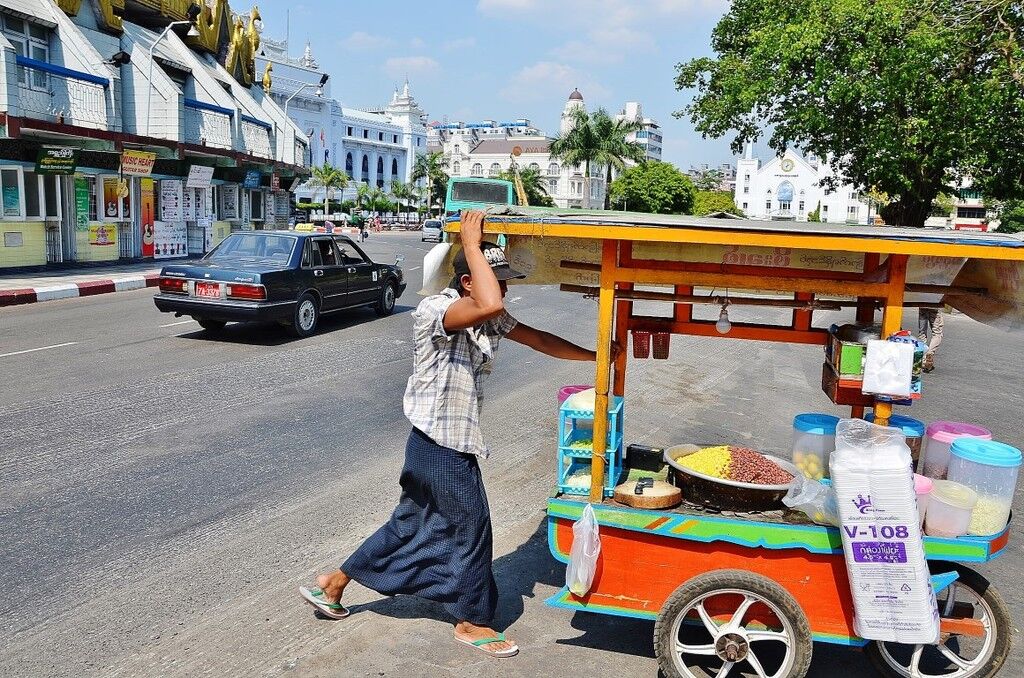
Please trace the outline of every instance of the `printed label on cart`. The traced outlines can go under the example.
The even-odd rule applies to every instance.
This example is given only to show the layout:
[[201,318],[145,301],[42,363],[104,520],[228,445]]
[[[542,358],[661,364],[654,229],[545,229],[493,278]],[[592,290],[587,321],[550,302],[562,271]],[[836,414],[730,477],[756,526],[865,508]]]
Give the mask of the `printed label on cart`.
[[907,556],[905,544],[897,542],[873,542],[851,542],[854,561],[858,563],[907,563]]

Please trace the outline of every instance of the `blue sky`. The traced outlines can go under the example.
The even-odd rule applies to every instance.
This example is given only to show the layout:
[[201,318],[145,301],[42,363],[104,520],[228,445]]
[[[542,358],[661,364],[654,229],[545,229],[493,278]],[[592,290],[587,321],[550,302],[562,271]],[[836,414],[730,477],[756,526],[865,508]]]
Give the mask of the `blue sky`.
[[284,38],[287,10],[290,14],[291,53],[296,57],[309,39],[315,56],[332,77],[332,95],[348,106],[365,107],[386,103],[394,87],[409,77],[413,94],[433,120],[465,120],[527,118],[550,134],[557,132],[558,118],[569,92],[578,85],[591,110],[600,105],[616,113],[628,99],[642,102],[645,113],[659,121],[664,131],[664,159],[685,168],[704,162],[715,164],[734,160],[726,139],[704,141],[687,119],[674,119],[671,114],[689,103],[689,94],[674,90],[675,63],[709,53],[710,32],[729,4],[726,0],[467,0],[366,2],[346,0],[265,0],[260,5],[265,37]]

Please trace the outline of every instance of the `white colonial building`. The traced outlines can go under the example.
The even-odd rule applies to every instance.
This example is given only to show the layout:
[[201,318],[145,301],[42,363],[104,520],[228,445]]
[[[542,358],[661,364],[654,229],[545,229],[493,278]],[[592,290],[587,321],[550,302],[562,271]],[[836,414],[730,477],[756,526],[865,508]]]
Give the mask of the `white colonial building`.
[[663,137],[660,125],[653,119],[645,116],[640,102],[626,102],[619,114],[615,116],[615,120],[628,120],[640,123],[641,129],[627,136],[627,141],[638,143],[645,149],[646,159],[654,161],[661,161]]
[[[448,173],[454,177],[493,177],[510,169],[513,159],[513,151],[517,146],[522,153],[514,160],[520,168],[537,170],[543,178],[545,188],[557,206],[564,208],[603,208],[606,189],[604,166],[591,166],[590,196],[587,200],[583,167],[564,166],[549,153],[552,140],[526,118],[507,122],[497,122],[490,120],[473,123],[431,123],[428,143],[429,151],[443,151],[448,162]],[[570,127],[574,109],[587,109],[583,96],[577,89],[569,95],[562,112],[560,128],[563,133]]]
[[866,224],[874,215],[869,215],[869,206],[855,186],[843,182],[834,190],[821,187],[822,180],[833,175],[831,167],[811,155],[805,157],[789,148],[781,157],[774,157],[765,162],[753,157],[752,146],[748,144],[745,155],[737,164],[734,198],[737,206],[751,219],[807,221],[810,214],[819,209],[821,222]]
[[[271,95],[282,107],[287,103],[288,116],[308,135],[313,165],[327,163],[344,170],[353,181],[343,195],[335,198],[349,199],[354,196],[356,181],[389,190],[393,179],[410,182],[416,155],[426,153],[427,143],[426,117],[411,94],[408,80],[400,92],[396,87],[390,102],[386,106],[368,109],[349,108],[331,97],[331,81],[319,86],[324,73],[307,43],[302,57],[294,58],[288,55],[288,42],[264,39],[262,51],[257,58],[257,66],[261,74],[270,64],[273,74]],[[315,192],[307,183],[296,188],[297,198],[310,200]],[[321,191],[316,199],[323,200]]]

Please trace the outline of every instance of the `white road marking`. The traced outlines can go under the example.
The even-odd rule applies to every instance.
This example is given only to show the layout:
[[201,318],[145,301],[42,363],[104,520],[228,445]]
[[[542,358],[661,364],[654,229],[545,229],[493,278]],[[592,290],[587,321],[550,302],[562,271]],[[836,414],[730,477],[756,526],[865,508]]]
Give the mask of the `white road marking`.
[[164,328],[176,326],[195,322],[197,321],[191,319],[187,320],[181,321],[160,325],[160,328]]
[[409,269],[407,269],[411,271],[418,270],[422,267],[418,266],[417,266]]
[[523,298],[520,296],[516,296],[518,297],[514,297],[508,301],[510,302],[508,303],[515,303],[521,300]]
[[75,345],[79,342],[66,342],[60,344],[41,347],[1,354],[0,353],[0,358],[8,357],[40,351],[47,350],[69,346]]

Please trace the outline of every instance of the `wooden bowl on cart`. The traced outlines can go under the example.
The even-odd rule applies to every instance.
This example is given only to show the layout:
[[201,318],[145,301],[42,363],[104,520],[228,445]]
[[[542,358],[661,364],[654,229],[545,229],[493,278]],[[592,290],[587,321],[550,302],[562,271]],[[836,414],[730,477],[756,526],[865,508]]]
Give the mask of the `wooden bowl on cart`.
[[[664,459],[670,466],[669,481],[682,490],[684,502],[715,510],[734,511],[761,511],[782,510],[786,508],[782,501],[789,488],[789,484],[771,485],[764,485],[727,480],[704,474],[680,465],[676,460],[678,456],[696,451],[692,445],[678,445],[665,450]],[[795,476],[800,472],[792,462],[769,454],[763,455],[786,471]]]

